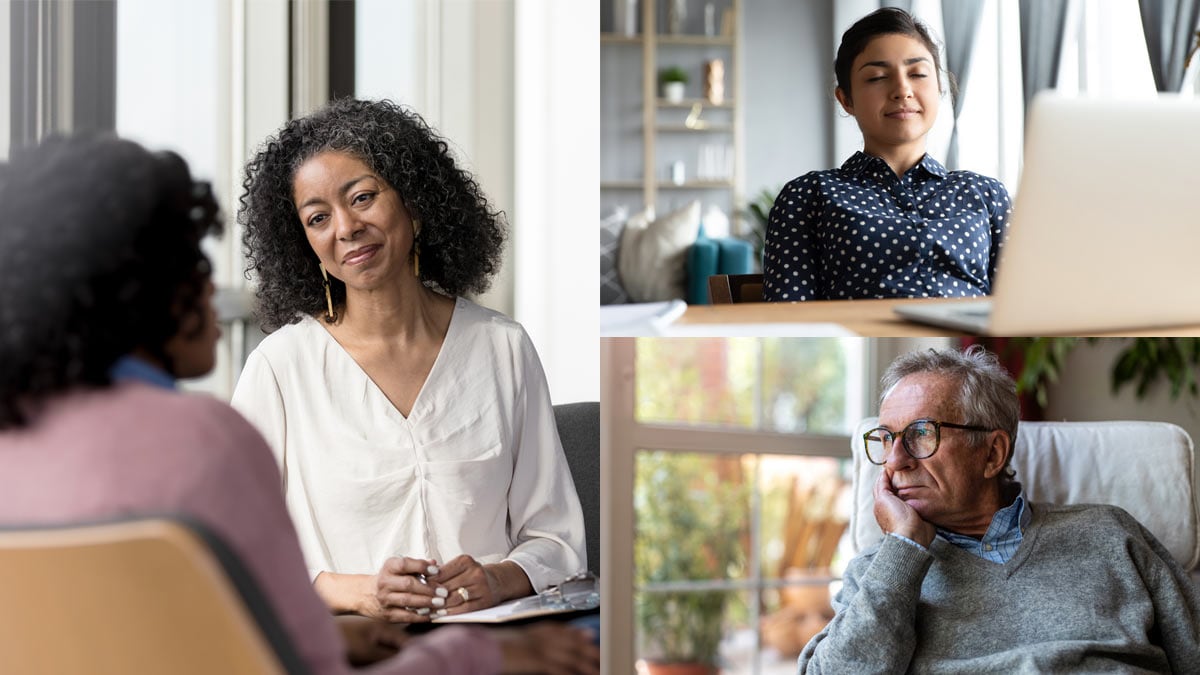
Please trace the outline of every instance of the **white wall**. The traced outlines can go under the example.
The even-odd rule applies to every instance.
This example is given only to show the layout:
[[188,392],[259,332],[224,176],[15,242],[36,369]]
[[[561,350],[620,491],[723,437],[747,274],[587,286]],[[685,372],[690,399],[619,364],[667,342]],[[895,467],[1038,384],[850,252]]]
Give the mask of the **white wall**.
[[387,97],[412,106],[451,141],[457,157],[476,177],[494,205],[505,212],[510,226],[510,239],[502,270],[491,290],[478,301],[513,317],[525,326],[540,354],[555,403],[599,399],[599,386],[595,281],[597,234],[589,218],[586,226],[576,213],[594,213],[598,205],[598,14],[588,3],[547,0],[446,0],[439,2],[360,0],[357,7],[356,95],[368,97]]
[[598,316],[596,300],[598,233],[593,218],[599,207],[599,95],[597,81],[599,70],[599,16],[594,4],[553,0],[516,0],[515,41],[516,46],[515,157],[516,200],[513,215],[515,317],[525,325],[542,355],[554,401],[599,400]]

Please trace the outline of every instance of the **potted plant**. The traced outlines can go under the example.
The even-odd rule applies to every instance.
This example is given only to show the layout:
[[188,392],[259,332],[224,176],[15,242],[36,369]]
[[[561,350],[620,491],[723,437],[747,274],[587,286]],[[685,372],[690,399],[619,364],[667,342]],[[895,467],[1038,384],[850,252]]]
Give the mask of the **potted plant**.
[[719,580],[738,575],[745,561],[744,540],[747,529],[748,499],[738,458],[718,459],[666,452],[647,452],[639,455],[635,496],[637,516],[635,546],[636,611],[645,669],[652,675],[710,675],[718,671],[718,648],[722,639],[730,590],[654,590],[654,584]]
[[[1162,338],[1135,338],[1129,341],[1113,363],[1110,380],[1113,395],[1127,384],[1136,384],[1136,398],[1142,400],[1154,383],[1165,379],[1170,385],[1170,400],[1176,400],[1185,394],[1193,398],[1200,398],[1200,338],[1166,337]],[[1022,354],[1023,365],[1017,378],[1018,392],[1033,392],[1039,405],[1046,407],[1048,387],[1056,381],[1070,351],[1085,339],[1066,337],[1061,338],[1039,337],[1035,338],[1013,338],[1010,345]],[[1096,338],[1087,338],[1088,343],[1094,343]]]
[[782,187],[774,188],[764,188],[747,206],[744,214],[744,220],[748,225],[748,231],[742,236],[754,246],[755,260],[761,270],[766,231],[769,221],[769,213]]
[[664,98],[672,103],[680,103],[684,99],[685,87],[689,79],[687,73],[681,68],[677,66],[671,66],[660,71],[660,82],[662,86]]

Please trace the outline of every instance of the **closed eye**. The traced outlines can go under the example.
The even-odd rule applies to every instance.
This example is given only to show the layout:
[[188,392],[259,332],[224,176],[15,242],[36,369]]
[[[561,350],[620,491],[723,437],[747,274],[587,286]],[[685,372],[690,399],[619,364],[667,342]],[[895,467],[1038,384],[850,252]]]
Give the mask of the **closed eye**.
[[877,77],[872,77],[867,80],[868,82],[872,82],[879,81],[887,78],[885,77],[887,76],[875,76]]

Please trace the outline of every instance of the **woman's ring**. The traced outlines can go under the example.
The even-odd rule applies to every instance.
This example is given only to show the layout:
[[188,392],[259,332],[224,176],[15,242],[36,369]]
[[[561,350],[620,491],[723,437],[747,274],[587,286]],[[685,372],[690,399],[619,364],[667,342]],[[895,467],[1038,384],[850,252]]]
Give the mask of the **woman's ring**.
[[462,597],[464,602],[470,602],[470,594],[469,590],[465,587],[461,587],[457,589],[458,594]]

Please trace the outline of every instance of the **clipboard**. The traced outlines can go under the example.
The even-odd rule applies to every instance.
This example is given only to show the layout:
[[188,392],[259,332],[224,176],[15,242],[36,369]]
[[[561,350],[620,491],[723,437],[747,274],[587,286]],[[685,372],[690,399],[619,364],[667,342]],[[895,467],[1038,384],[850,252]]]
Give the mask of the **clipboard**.
[[589,573],[582,573],[566,580],[557,586],[551,587],[539,594],[527,596],[486,609],[435,618],[432,623],[504,623],[537,617],[580,612],[599,608],[599,598],[598,579]]

